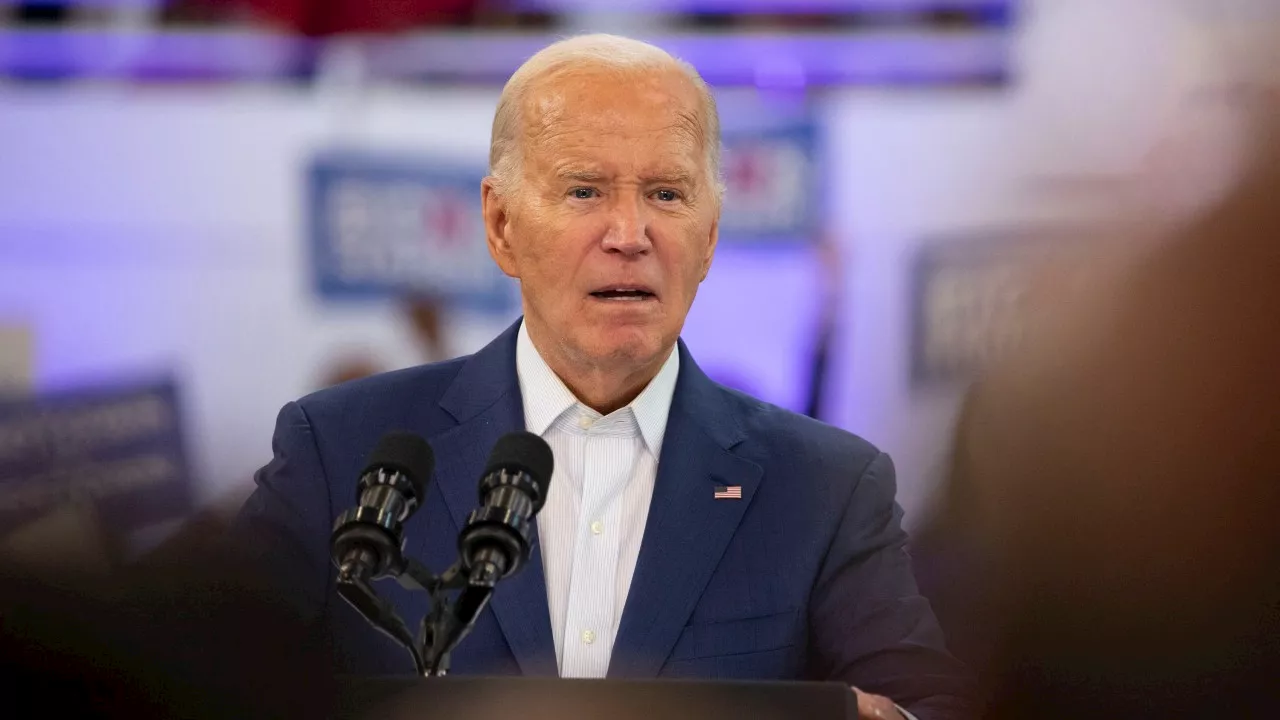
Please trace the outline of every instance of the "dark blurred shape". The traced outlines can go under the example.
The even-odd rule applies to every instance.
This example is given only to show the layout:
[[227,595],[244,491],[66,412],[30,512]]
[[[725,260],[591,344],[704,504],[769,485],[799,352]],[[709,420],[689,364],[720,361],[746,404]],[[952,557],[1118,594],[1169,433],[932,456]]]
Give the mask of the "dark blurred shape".
[[367,377],[383,372],[385,368],[380,367],[375,360],[366,356],[350,356],[342,357],[330,364],[328,368],[323,372],[320,387],[324,388]]
[[366,0],[235,0],[239,6],[248,10],[252,18],[304,35],[320,37],[353,33],[391,33],[431,28],[516,25],[523,26],[547,25],[551,18],[546,13],[524,13],[514,11],[506,0],[397,0],[393,2],[370,2]]
[[453,676],[423,680],[408,678],[379,678],[353,682],[344,698],[343,709],[367,710],[365,717],[399,720],[420,720],[429,707],[430,717],[454,720],[487,720],[504,717],[518,717],[522,720],[573,720],[599,718],[614,720],[702,720],[710,718],[748,718],[755,720],[818,720],[856,716],[854,693],[840,683],[763,682],[642,679],[599,679]]
[[1013,3],[1006,0],[992,0],[986,3],[965,3],[955,7],[941,2],[935,7],[904,8],[891,3],[849,3],[844,8],[834,3],[796,3],[791,8],[781,1],[768,8],[754,7],[732,8],[732,4],[710,5],[690,8],[678,15],[678,24],[691,29],[727,29],[778,30],[797,32],[813,32],[913,29],[922,29],[942,31],[977,29],[1008,26],[1013,20]]
[[404,309],[414,335],[423,353],[424,362],[442,361],[453,357],[444,327],[445,306],[439,298],[428,295],[415,295],[405,298]]
[[190,525],[160,551],[138,564],[107,579],[90,579],[49,564],[38,572],[0,567],[0,676],[4,676],[6,717],[151,718],[310,718],[331,716],[336,696],[331,665],[323,642],[318,642],[239,555],[216,540],[225,530],[208,516]]
[[[418,351],[417,363],[427,363],[455,358],[445,324],[446,305],[439,298],[428,295],[408,295],[401,300],[403,317]],[[369,352],[349,351],[335,356],[321,373],[319,388],[328,387],[378,374],[392,368],[383,367]]]
[[[70,0],[64,3],[50,2],[24,2],[20,0],[9,10],[10,16],[14,24],[25,25],[56,25],[68,22],[72,18],[73,4]],[[0,6],[1,11],[4,6]]]
[[[428,295],[408,295],[401,300],[403,317],[418,351],[418,358],[415,363],[427,363],[455,358],[445,324],[446,305],[439,298]],[[324,388],[367,377],[392,369],[381,365],[370,352],[348,351],[335,356],[321,373],[319,388]]]
[[230,25],[250,18],[250,12],[235,0],[167,0],[157,11],[157,20],[164,25],[194,26],[209,25]]
[[1050,309],[1020,347],[971,390],[959,423],[946,507],[936,523],[914,542],[919,567],[957,654],[985,668],[993,718],[1275,718],[1280,710],[1280,407],[1280,335],[1275,331],[1280,312],[1280,123],[1272,123],[1263,134],[1255,168],[1224,203],[1175,236],[1164,240],[1122,265],[1102,266],[1073,299]]
[[819,273],[819,312],[810,364],[810,380],[805,402],[804,414],[819,420],[824,419],[830,367],[841,304],[843,300],[842,290],[845,284],[842,258],[838,243],[826,236],[816,247]]
[[242,0],[243,4],[263,20],[279,24],[293,31],[310,36],[321,36],[359,32],[396,32],[429,25],[461,25],[469,22],[480,4],[478,0],[400,0],[396,2],[369,2],[365,0]]
[[814,344],[810,366],[810,381],[806,395],[804,414],[815,419],[822,420],[825,414],[825,399],[827,392],[830,363],[835,328],[833,323],[823,323],[818,328]]

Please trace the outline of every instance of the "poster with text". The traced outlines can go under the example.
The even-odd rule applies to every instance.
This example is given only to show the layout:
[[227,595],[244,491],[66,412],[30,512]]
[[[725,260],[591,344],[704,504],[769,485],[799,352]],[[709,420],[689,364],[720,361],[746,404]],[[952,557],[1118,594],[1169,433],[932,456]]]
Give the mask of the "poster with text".
[[459,167],[425,157],[398,157],[336,150],[316,156],[306,170],[312,271],[315,287],[322,299],[333,301],[388,298],[426,295],[469,309],[504,312],[516,305],[516,284],[500,272],[488,253],[480,206],[480,185],[485,173],[481,164],[474,168]]
[[164,381],[150,384],[74,391],[0,402],[0,548],[11,553],[99,552],[125,543],[132,533],[185,517],[193,510],[193,495],[175,384]]

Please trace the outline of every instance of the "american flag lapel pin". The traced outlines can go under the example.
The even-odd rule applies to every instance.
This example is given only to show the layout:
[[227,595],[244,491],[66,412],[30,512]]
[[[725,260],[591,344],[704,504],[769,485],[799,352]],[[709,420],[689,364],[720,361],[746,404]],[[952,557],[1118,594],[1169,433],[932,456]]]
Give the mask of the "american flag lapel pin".
[[718,500],[725,499],[732,499],[736,500],[742,498],[742,487],[738,485],[723,486],[725,485],[717,485],[714,489],[714,493],[713,497]]

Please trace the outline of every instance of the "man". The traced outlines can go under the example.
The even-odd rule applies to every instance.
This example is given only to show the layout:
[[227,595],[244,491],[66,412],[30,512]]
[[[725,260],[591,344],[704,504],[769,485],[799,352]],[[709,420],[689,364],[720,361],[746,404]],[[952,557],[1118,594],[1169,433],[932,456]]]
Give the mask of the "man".
[[[311,612],[325,617],[339,654],[354,672],[405,672],[408,659],[334,599],[327,543],[332,521],[353,499],[363,458],[386,430],[411,429],[430,440],[438,465],[424,508],[407,524],[408,552],[438,571],[455,561],[457,530],[476,503],[476,482],[493,442],[508,432],[526,429],[547,439],[555,454],[555,471],[530,564],[502,585],[453,660],[453,672],[590,677],[812,678],[842,680],[859,688],[863,717],[901,718],[894,701],[921,719],[964,717],[971,712],[969,681],[943,646],[941,631],[913,579],[889,457],[847,433],[723,388],[706,378],[678,338],[699,284],[708,274],[716,245],[720,207],[718,119],[713,99],[696,72],[650,45],[615,37],[585,36],[555,44],[534,56],[509,80],[496,111],[489,176],[481,187],[489,250],[503,271],[521,282],[524,319],[478,353],[455,361],[390,373],[317,393],[281,410],[274,445],[276,458],[257,475],[258,489],[244,510],[243,525],[274,536],[268,545]],[[389,597],[412,625],[426,610],[426,597],[387,587]]]

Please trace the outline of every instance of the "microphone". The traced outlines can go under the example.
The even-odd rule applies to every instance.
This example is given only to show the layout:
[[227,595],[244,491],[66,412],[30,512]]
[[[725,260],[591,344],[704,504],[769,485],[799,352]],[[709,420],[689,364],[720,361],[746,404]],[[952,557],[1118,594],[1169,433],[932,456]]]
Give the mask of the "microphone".
[[461,590],[453,603],[438,602],[423,620],[422,630],[426,675],[447,674],[450,652],[469,634],[489,600],[498,581],[515,573],[527,562],[531,551],[531,521],[543,506],[553,470],[554,460],[550,447],[538,436],[526,431],[502,436],[492,450],[479,486],[480,506],[471,513],[458,538],[460,560],[442,579],[442,585]]
[[399,571],[402,564],[403,524],[420,506],[425,497],[427,484],[434,467],[434,455],[429,443],[416,435],[405,432],[392,432],[383,436],[372,453],[358,483],[357,506],[346,511],[336,520],[331,538],[331,552],[333,561],[340,571],[340,576],[348,578],[377,579]]
[[459,537],[459,549],[462,563],[472,585],[494,586],[496,582],[517,572],[528,559],[531,551],[530,533],[532,519],[544,505],[554,466],[553,452],[543,439],[533,433],[519,432],[502,436],[494,446],[479,485],[481,507],[473,511]]

